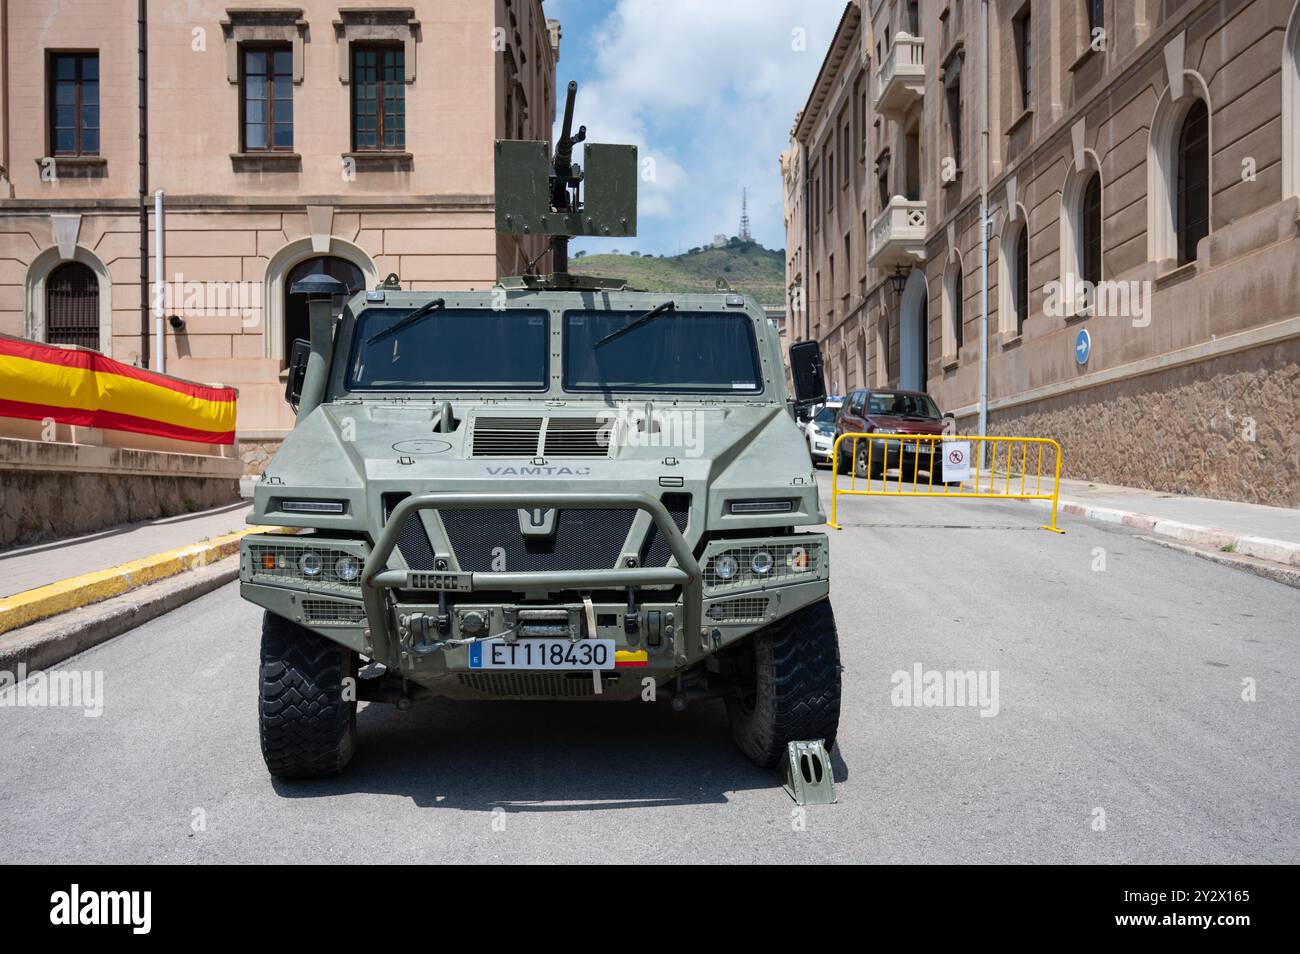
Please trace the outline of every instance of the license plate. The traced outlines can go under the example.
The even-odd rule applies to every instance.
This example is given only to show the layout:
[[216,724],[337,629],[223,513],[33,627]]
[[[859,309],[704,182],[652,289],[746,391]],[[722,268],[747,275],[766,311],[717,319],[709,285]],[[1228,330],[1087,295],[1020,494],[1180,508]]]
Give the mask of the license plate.
[[615,668],[615,640],[589,639],[574,640],[564,639],[540,639],[523,639],[510,643],[500,640],[483,641],[470,644],[469,669],[575,670],[611,670]]

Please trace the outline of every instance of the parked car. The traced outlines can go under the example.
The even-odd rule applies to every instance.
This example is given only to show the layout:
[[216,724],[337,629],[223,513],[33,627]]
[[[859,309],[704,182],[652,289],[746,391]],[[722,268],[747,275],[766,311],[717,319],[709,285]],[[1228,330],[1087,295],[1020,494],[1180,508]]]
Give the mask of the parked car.
[[[933,400],[925,392],[874,388],[853,390],[846,397],[835,422],[835,435],[858,433],[899,434],[942,434],[944,429],[944,417]],[[840,473],[849,473],[850,465],[859,477],[882,477],[886,469],[897,468],[910,479],[919,471],[930,471],[936,484],[942,482],[942,460],[938,441],[909,442],[902,440],[857,441],[855,460],[854,442],[850,438],[840,444]]]
[[817,410],[812,417],[802,426],[812,462],[814,466],[831,464],[831,456],[835,434],[836,418],[842,405],[841,401],[828,401]]

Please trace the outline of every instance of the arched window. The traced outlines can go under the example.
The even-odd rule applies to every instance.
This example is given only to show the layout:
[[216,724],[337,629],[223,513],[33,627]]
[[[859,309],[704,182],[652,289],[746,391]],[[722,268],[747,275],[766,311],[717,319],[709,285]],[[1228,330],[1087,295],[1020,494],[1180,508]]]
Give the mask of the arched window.
[[1177,261],[1180,266],[1195,261],[1197,243],[1209,233],[1209,130],[1208,111],[1204,101],[1198,99],[1189,108],[1183,120],[1177,143],[1176,164],[1177,172],[1175,206],[1175,227],[1177,246]]
[[1018,232],[1015,245],[1014,298],[1013,303],[1017,335],[1022,334],[1024,323],[1028,315],[1029,285],[1028,225],[1022,225]]
[[284,284],[285,295],[284,314],[284,354],[282,358],[286,361],[294,339],[309,337],[308,310],[303,296],[292,294],[290,290],[295,282],[312,275],[327,275],[343,283],[347,289],[347,295],[336,300],[334,304],[336,314],[341,311],[347,299],[365,287],[365,277],[361,270],[351,262],[335,256],[322,256],[304,260],[290,270]]
[[99,286],[97,277],[92,269],[79,262],[69,262],[55,268],[46,280],[46,319],[45,323],[46,341],[52,344],[70,344],[100,350],[100,333]]
[[942,314],[944,329],[943,343],[945,356],[958,356],[964,343],[963,288],[962,266],[960,260],[954,256],[954,260],[948,267],[943,286],[942,302]]
[[1102,234],[1101,181],[1100,175],[1094,174],[1089,179],[1083,193],[1080,222],[1080,244],[1081,258],[1080,262],[1081,278],[1094,286],[1102,280]]

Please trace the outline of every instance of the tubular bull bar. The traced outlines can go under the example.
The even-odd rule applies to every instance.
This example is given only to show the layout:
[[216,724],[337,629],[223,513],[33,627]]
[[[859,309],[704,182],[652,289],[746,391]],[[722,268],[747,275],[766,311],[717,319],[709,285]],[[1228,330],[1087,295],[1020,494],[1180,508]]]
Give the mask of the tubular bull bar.
[[[362,597],[372,628],[380,620],[387,621],[388,611],[384,591],[391,589],[453,589],[428,585],[430,578],[440,575],[468,579],[468,587],[455,586],[455,591],[613,588],[637,586],[682,585],[684,625],[680,632],[688,639],[701,630],[703,607],[702,571],[682,533],[660,500],[644,493],[582,493],[578,492],[516,493],[439,493],[415,495],[403,499],[391,512],[362,568]],[[431,572],[388,568],[387,564],[398,542],[401,528],[407,516],[419,510],[563,508],[578,506],[590,508],[633,508],[647,512],[666,541],[677,566],[519,572]]]

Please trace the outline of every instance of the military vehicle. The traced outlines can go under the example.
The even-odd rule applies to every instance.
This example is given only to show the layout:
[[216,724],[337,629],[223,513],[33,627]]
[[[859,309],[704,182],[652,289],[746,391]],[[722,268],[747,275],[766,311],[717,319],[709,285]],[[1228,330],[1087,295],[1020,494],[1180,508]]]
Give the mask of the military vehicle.
[[317,778],[342,771],[355,751],[357,700],[408,706],[426,695],[457,699],[626,701],[723,699],[736,743],[757,764],[775,766],[792,740],[835,740],[840,710],[840,661],[830,593],[827,536],[805,530],[826,520],[795,412],[825,399],[821,357],[814,342],[790,348],[796,398],[789,399],[779,332],[752,300],[729,290],[681,295],[632,291],[617,282],[567,274],[569,237],[635,235],[637,156],[631,145],[587,144],[584,171],[573,160],[574,83],[570,85],[555,154],[540,142],[497,142],[497,226],[501,232],[548,236],[554,271],[528,273],[481,292],[405,292],[394,275],[339,307],[342,285],[323,275],[306,279],[292,290],[308,297],[310,340],[294,342],[286,391],[297,421],[256,486],[251,523],[285,529],[247,536],[241,544],[241,596],[264,608],[260,677],[260,743],[269,772],[280,778]]

